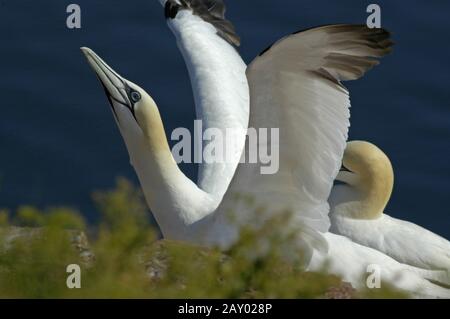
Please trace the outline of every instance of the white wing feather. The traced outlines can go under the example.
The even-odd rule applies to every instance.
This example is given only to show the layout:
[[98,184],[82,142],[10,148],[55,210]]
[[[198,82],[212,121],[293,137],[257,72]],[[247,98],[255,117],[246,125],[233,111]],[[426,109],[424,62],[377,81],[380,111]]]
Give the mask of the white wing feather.
[[[294,34],[280,40],[254,60],[248,68],[247,73],[250,89],[250,128],[279,128],[279,171],[272,175],[261,175],[261,168],[265,164],[240,164],[222,206],[227,211],[233,210],[240,215],[246,214],[240,206],[233,205],[235,198],[234,194],[247,194],[255,200],[255,205],[271,212],[291,211],[296,219],[307,229],[310,235],[328,231],[330,224],[328,216],[329,208],[327,200],[340,167],[348,135],[350,99],[347,90],[340,81],[357,79],[379,62],[373,58],[382,57],[390,51],[389,33],[382,29],[369,29],[365,26],[343,25],[329,25]],[[269,148],[274,147],[276,143],[268,138]],[[266,148],[266,142],[260,140],[259,147]]]

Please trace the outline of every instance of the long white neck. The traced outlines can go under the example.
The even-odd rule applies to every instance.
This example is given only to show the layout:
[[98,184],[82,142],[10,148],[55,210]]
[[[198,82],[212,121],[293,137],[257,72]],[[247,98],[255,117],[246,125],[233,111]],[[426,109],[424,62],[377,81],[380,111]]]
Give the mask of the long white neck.
[[[211,128],[218,129],[224,134],[227,128],[239,128],[242,132],[232,136],[233,143],[226,151],[227,159],[218,163],[200,163],[198,186],[220,201],[227,189],[239,162],[245,143],[245,135],[248,127],[249,109],[249,92],[246,74],[246,65],[236,50],[227,42],[218,35],[216,28],[188,10],[181,10],[174,19],[169,19],[168,23],[176,37],[179,49],[182,53],[188,69],[194,94],[197,116],[203,123],[203,131]],[[203,141],[203,150],[211,142]]]
[[[194,234],[191,226],[215,210],[217,205],[208,194],[198,188],[196,184],[184,175],[177,165],[170,150],[159,113],[155,108],[150,116],[146,116],[151,122],[140,123],[141,128],[121,130],[126,143],[132,164],[140,181],[147,202],[165,238],[176,240],[195,240],[195,236],[200,234]],[[137,113],[138,119],[141,114]]]

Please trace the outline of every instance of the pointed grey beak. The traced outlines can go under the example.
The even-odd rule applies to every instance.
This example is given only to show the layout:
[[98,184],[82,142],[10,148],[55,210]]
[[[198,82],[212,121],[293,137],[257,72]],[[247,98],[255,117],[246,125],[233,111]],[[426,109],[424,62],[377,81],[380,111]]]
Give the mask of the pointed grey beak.
[[88,61],[88,62],[96,74],[100,81],[110,102],[114,112],[116,114],[114,107],[112,102],[114,101],[132,110],[132,104],[128,96],[128,93],[130,89],[128,85],[126,80],[122,77],[103,61],[95,52],[88,48],[85,47],[81,48]]

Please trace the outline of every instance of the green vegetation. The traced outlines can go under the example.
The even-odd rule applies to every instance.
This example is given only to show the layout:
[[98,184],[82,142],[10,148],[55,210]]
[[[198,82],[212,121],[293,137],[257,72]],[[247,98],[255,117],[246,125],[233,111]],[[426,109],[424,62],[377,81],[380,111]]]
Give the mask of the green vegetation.
[[[127,181],[120,179],[115,190],[95,193],[93,197],[102,218],[101,224],[94,228],[88,228],[80,213],[75,210],[66,208],[51,208],[43,211],[27,206],[21,207],[12,217],[9,212],[0,210],[0,298],[281,298],[386,297],[403,297],[393,291],[357,292],[334,276],[316,273],[309,273],[302,270],[300,258],[287,262],[279,248],[289,240],[288,236],[282,236],[276,230],[281,220],[272,221],[256,231],[243,230],[240,241],[225,252],[197,247],[183,243],[157,240],[157,231],[148,223],[148,212],[140,192]],[[66,267],[70,264],[78,264],[82,267],[81,289],[68,289],[66,285]],[[263,253],[254,254],[257,240],[262,237],[267,238],[269,243]],[[89,246],[83,234],[89,234]]]

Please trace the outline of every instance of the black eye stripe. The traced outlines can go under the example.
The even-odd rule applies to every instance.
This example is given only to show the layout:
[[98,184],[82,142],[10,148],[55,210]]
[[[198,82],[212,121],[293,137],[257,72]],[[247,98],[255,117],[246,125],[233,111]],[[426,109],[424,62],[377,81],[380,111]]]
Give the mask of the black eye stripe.
[[[110,99],[123,106],[129,110],[133,116],[137,123],[137,119],[135,115],[134,104],[130,106],[119,101],[113,97],[114,96],[109,95],[109,99]],[[114,112],[116,115],[117,117],[116,111],[115,113],[115,109]],[[114,107],[112,108],[114,109]]]
[[112,102],[113,97],[110,94],[108,90],[99,76],[97,76],[100,81],[101,84],[104,90],[111,108],[113,112],[114,116],[120,124],[120,122],[119,117],[118,117],[115,109]]
[[347,168],[343,163],[340,170],[342,172],[347,172],[354,173],[352,171]]
[[[136,121],[137,123],[137,119],[135,113],[134,107],[134,103],[130,103],[132,104],[130,105],[123,103],[110,94],[108,90],[99,77],[100,82],[102,85],[104,89],[111,107],[114,114],[114,115],[119,123],[120,123],[120,118],[119,118],[115,109],[113,105],[113,101],[123,106],[129,110]],[[127,89],[127,93],[131,92],[128,86]],[[139,94],[136,90],[132,92],[136,92]],[[131,101],[130,97],[128,101]]]

